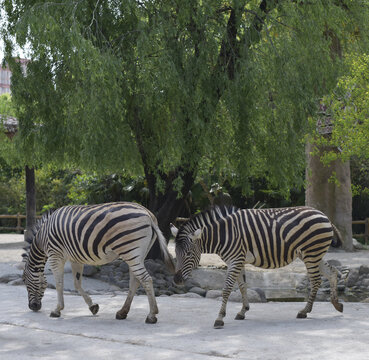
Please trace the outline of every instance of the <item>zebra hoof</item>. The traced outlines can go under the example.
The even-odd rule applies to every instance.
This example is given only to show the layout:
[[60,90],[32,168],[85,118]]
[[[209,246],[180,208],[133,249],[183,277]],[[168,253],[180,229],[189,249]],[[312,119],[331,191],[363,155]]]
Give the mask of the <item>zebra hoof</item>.
[[99,309],[99,305],[98,304],[94,304],[90,306],[89,309],[93,315],[96,315],[98,313]]
[[127,318],[127,313],[123,313],[117,312],[116,315],[116,319],[118,320],[122,320]]
[[157,318],[154,316],[151,317],[149,316],[148,315],[145,321],[145,323],[149,324],[153,324],[157,323]]
[[57,311],[53,311],[50,313],[50,317],[55,318],[59,318],[61,314],[61,313]]
[[343,312],[343,304],[338,302],[337,303],[333,303],[334,306],[337,311],[342,312]]
[[298,313],[296,318],[302,318],[300,319],[304,318],[307,318],[307,314],[303,312],[300,312]]
[[245,315],[239,314],[237,314],[235,318],[235,320],[244,320],[245,319]]
[[214,328],[217,329],[222,329],[224,326],[224,321],[222,320],[216,320],[214,324]]

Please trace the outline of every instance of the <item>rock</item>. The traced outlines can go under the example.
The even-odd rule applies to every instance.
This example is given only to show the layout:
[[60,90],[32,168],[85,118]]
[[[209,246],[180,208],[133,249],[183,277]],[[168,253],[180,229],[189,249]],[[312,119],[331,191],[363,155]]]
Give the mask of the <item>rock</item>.
[[215,298],[222,297],[222,290],[208,290],[206,294],[206,298],[213,298],[213,299]]
[[337,260],[333,259],[331,259],[326,262],[328,263],[332,266],[337,267],[342,266],[341,262]]
[[171,296],[174,297],[180,297],[184,298],[182,297],[189,298],[202,298],[202,296],[198,294],[189,292],[187,293],[179,294],[175,294]]
[[348,287],[353,287],[355,285],[359,278],[359,271],[358,269],[355,269],[351,270],[347,278],[346,285]]
[[200,286],[202,288],[207,289],[205,290],[216,289],[222,289],[224,285],[225,277],[225,272],[224,270],[214,269],[198,268],[200,269],[193,270],[192,275],[193,280],[197,282]]
[[119,266],[119,269],[124,273],[128,273],[129,271],[129,267],[127,263],[126,265],[126,263],[122,261]]
[[149,259],[145,261],[145,266],[150,275],[152,275],[158,272],[161,272],[161,264],[157,263],[156,261],[152,259]]
[[207,291],[199,287],[192,287],[188,292],[194,293],[199,295],[203,297],[205,297],[207,292]]
[[357,240],[353,238],[352,241],[353,241],[353,245],[354,249],[361,250],[366,249],[366,247],[358,241]]
[[13,280],[8,283],[9,285],[13,285],[17,286],[20,285],[24,285],[23,279],[22,278],[18,278],[18,279]]
[[96,266],[89,265],[85,265],[83,271],[83,275],[88,277],[93,276],[98,272],[98,270]]
[[[262,289],[258,288],[254,288],[252,289],[248,289],[248,293],[247,291],[248,297],[250,293],[250,299],[251,297],[251,292],[249,293],[250,290],[252,290],[256,292],[259,296],[260,300],[260,302],[267,302],[266,296],[264,291]],[[250,300],[249,300],[250,302],[252,301]]]
[[0,283],[8,283],[10,282],[18,279],[22,277],[21,276],[20,274],[7,274],[0,277]]
[[359,269],[359,273],[360,275],[363,274],[369,274],[369,266],[365,265],[361,265]]

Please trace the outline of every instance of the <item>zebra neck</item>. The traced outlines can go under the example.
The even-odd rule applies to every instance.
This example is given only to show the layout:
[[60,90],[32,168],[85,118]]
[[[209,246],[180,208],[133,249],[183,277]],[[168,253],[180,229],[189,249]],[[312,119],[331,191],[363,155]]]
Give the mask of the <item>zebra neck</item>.
[[33,242],[31,246],[28,261],[28,265],[35,270],[39,271],[43,271],[44,268],[47,260],[47,256],[42,248],[38,246],[36,242]]

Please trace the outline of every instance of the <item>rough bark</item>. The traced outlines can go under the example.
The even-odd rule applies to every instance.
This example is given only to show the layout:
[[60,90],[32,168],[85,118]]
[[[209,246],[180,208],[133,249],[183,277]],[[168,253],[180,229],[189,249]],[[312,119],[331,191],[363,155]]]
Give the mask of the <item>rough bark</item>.
[[[349,162],[343,162],[339,160],[334,161],[328,166],[323,165],[319,155],[311,155],[312,149],[312,145],[307,145],[307,160],[306,177],[307,181],[306,196],[306,205],[311,206],[323,212],[328,216],[332,223],[336,225],[340,232],[344,241],[343,248],[348,251],[353,251],[352,232],[352,202],[351,185],[350,166]],[[338,183],[328,181],[334,173]],[[319,150],[324,152],[324,149]]]
[[26,190],[26,230],[30,229],[35,223],[36,219],[36,202],[35,179],[35,173],[34,168],[29,168],[27,165],[25,168]]

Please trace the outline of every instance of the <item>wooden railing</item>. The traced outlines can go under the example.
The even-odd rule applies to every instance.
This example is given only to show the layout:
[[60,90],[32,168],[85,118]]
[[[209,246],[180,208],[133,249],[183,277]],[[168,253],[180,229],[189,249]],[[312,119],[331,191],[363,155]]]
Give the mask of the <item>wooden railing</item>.
[[[25,217],[27,216],[19,214],[13,215],[0,215],[0,220],[3,219],[12,219],[16,220],[16,226],[10,227],[12,226],[0,226],[0,230],[12,231],[16,231],[18,233],[22,233],[25,229],[22,225],[22,220],[27,218]],[[36,218],[40,218],[40,216],[36,216]]]
[[363,237],[364,239],[365,244],[368,244],[369,242],[369,218],[364,219],[366,220],[358,220],[352,221],[352,224],[355,225],[365,225],[364,233],[358,234],[353,234],[353,237]]
[[[24,232],[24,227],[22,227],[22,219],[23,219],[27,218],[25,217],[27,216],[19,214],[13,215],[0,215],[0,220],[3,219],[12,219],[16,220],[16,226],[12,227],[10,227],[0,226],[0,230],[4,230],[15,231],[18,233],[22,233],[23,230]],[[357,234],[353,234],[354,237],[363,237],[364,239],[365,244],[369,244],[369,218],[364,219],[366,220],[358,220],[352,221],[353,226],[354,225],[365,225],[364,233]],[[177,218],[177,223],[180,223],[188,220],[188,218]],[[40,215],[35,217],[40,218]]]

